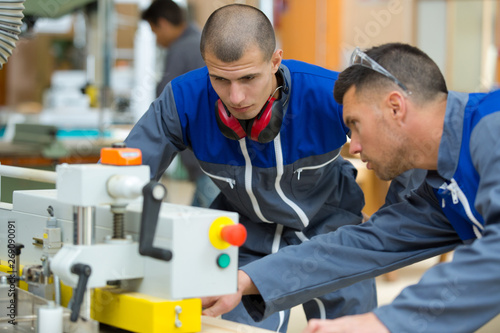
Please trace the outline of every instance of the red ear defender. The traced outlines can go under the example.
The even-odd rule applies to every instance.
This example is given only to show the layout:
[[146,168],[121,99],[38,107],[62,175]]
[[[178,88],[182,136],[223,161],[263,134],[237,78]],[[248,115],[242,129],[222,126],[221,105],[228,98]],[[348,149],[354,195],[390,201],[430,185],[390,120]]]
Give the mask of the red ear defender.
[[232,116],[220,99],[217,101],[215,106],[217,123],[223,135],[230,139],[238,140],[247,136],[247,135],[254,141],[262,143],[267,143],[271,141],[276,137],[280,130],[282,122],[283,114],[282,106],[280,101],[276,101],[275,97],[270,97],[257,117],[248,121],[247,129],[245,130],[234,116]]
[[273,106],[276,99],[271,96],[267,101],[263,108],[257,117],[253,121],[251,127],[250,136],[252,140],[257,141],[263,143],[268,142],[272,140],[276,135],[273,136],[272,139],[267,141],[263,137],[264,142],[258,139],[263,132],[268,126],[272,118],[273,112]]
[[216,101],[215,107],[217,123],[223,135],[230,139],[237,140],[246,137],[247,134],[237,119],[233,116],[231,114],[220,99]]

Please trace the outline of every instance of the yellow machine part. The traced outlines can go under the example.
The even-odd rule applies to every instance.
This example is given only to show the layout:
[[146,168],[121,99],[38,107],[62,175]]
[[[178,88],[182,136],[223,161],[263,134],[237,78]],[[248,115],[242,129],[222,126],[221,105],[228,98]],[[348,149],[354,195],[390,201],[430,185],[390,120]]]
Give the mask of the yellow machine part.
[[96,288],[92,296],[91,317],[99,322],[119,328],[140,333],[170,333],[179,332],[188,333],[201,331],[201,315],[202,307],[200,299],[190,299],[171,301],[134,292],[129,292],[110,287],[111,288]]
[[[134,292],[123,291],[114,287],[108,287],[104,288],[97,288],[93,290],[91,305],[91,317],[95,320],[108,325],[130,331],[140,333],[192,333],[201,331],[201,317],[202,307],[200,299],[188,299],[172,301],[143,294]],[[61,306],[67,306],[72,296],[72,288],[61,283]],[[7,273],[11,273],[11,268],[6,265],[0,265],[0,271]],[[20,281],[20,288],[28,291],[28,285],[24,281]],[[176,307],[181,310],[176,313]]]
[[[12,268],[11,268],[7,265],[0,265],[0,271],[8,274],[12,274]],[[23,281],[19,281],[19,288],[20,288],[27,291],[28,289],[28,284]],[[23,266],[20,266],[20,274],[22,275],[23,270]]]

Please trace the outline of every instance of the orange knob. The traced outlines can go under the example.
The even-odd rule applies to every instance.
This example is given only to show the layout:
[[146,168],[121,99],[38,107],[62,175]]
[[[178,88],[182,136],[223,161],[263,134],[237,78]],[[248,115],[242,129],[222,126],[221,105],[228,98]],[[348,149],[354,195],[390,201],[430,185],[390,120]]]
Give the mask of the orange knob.
[[142,154],[140,149],[134,148],[101,148],[101,164],[128,166],[131,165],[142,165]]
[[245,241],[247,236],[247,232],[245,227],[243,225],[239,224],[235,224],[233,225],[228,225],[223,227],[221,231],[221,238],[228,243],[234,246],[239,246],[243,245]]

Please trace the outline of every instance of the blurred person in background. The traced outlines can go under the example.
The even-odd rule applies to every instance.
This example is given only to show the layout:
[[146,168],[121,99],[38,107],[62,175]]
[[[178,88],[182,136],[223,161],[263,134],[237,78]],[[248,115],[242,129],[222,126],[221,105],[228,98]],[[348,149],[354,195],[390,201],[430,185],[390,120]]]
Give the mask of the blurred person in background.
[[[194,23],[188,22],[185,11],[176,3],[171,0],[155,0],[151,4],[142,14],[142,19],[148,22],[152,31],[155,35],[158,46],[166,49],[166,54],[162,68],[161,78],[156,87],[156,96],[159,96],[167,84],[173,79],[192,70],[205,66],[199,48],[201,36],[201,31]],[[191,150],[185,150],[180,153],[180,160],[182,164],[186,169],[190,181],[194,183],[196,187],[191,205],[195,206],[204,207],[208,207],[219,192],[218,188],[214,184],[207,175],[202,172],[196,159]]]

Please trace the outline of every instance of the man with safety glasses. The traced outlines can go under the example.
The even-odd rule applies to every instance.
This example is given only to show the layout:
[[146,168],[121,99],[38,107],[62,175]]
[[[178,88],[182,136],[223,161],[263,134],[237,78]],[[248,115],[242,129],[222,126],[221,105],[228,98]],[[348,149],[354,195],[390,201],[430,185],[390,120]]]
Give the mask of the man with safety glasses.
[[[350,151],[360,156],[381,179],[390,180],[415,167],[428,170],[425,180],[401,202],[382,208],[362,225],[341,227],[337,231],[318,236],[298,246],[288,248],[245,267],[239,273],[243,303],[257,321],[274,312],[319,295],[455,249],[453,260],[433,267],[426,272],[419,283],[406,288],[391,304],[377,308],[373,312],[331,320],[311,320],[305,332],[455,332],[474,332],[500,312],[500,91],[488,93],[460,93],[447,90],[445,81],[437,66],[425,53],[409,45],[394,43],[375,47],[367,51],[355,50],[349,67],[340,74],[334,89],[334,98],[344,107],[343,118],[352,133]],[[281,280],[296,261],[298,253],[315,253],[311,257],[317,264],[307,277],[299,280],[293,288],[283,289]],[[214,306],[209,314],[226,311],[221,307]],[[227,304],[232,304],[229,297],[223,300]]]

